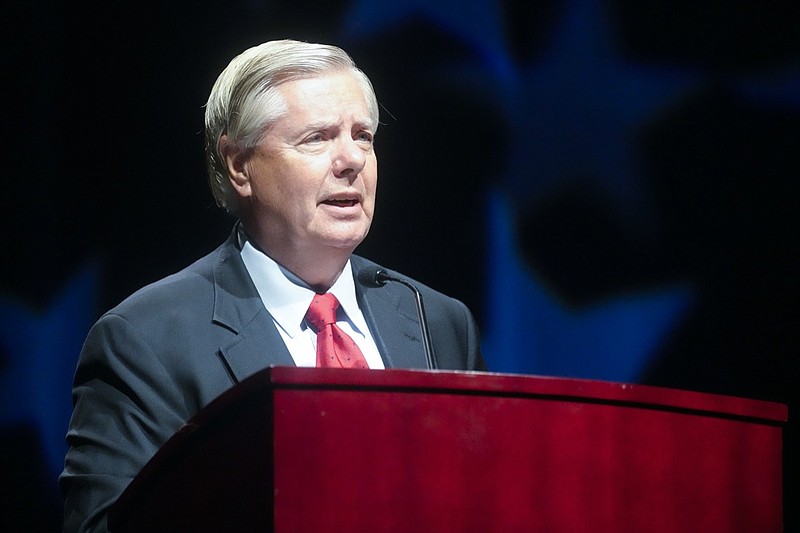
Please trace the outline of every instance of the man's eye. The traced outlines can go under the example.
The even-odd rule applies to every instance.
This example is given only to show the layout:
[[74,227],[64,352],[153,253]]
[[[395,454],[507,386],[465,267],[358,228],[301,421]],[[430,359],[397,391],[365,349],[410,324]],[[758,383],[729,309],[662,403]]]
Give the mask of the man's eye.
[[321,142],[325,139],[324,138],[322,133],[317,133],[310,135],[304,139],[305,144],[306,143],[317,143]]
[[356,137],[357,140],[369,143],[373,143],[373,134],[365,131],[366,132],[360,132]]

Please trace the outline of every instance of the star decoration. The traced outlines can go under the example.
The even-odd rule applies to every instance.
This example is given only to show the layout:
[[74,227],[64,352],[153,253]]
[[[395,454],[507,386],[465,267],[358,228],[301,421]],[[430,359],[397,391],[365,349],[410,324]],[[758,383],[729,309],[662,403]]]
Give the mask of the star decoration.
[[94,305],[97,291],[98,266],[89,264],[75,275],[43,312],[34,311],[18,301],[0,298],[0,341],[2,345],[4,362],[0,374],[0,428],[16,424],[30,424],[38,430],[47,465],[54,477],[62,470],[66,450],[65,437],[71,411],[71,382],[78,356],[85,337],[95,317]]
[[624,60],[616,46],[612,22],[604,2],[596,0],[569,0],[539,60],[530,65],[514,64],[503,30],[504,22],[497,2],[428,2],[421,0],[377,4],[360,0],[355,2],[344,20],[344,33],[368,36],[417,17],[425,18],[473,47],[476,61],[468,65],[442,67],[454,89],[469,87],[470,91],[488,91],[483,95],[503,111],[511,140],[506,171],[507,186],[531,205],[551,192],[566,180],[578,178],[594,181],[619,212],[630,216],[632,227],[640,227],[649,210],[641,181],[634,141],[640,127],[656,115],[667,110],[699,87],[703,81],[701,74],[687,69],[635,64]]
[[526,269],[514,246],[510,202],[497,190],[489,196],[490,242],[488,274],[489,283],[488,322],[485,326],[483,347],[489,367],[494,371],[599,379],[626,382],[635,382],[658,346],[692,302],[692,288],[685,284],[649,288],[640,292],[620,295],[584,308],[569,308],[532,272]]
[[511,66],[506,49],[502,13],[500,3],[492,0],[480,0],[465,2],[458,0],[445,0],[433,2],[429,0],[412,0],[381,2],[366,0],[356,0],[343,18],[341,32],[345,36],[369,37],[417,18],[428,20],[456,38],[470,44],[481,55],[487,59],[486,64],[493,67],[497,75],[510,70]]
[[[631,63],[620,56],[606,2],[594,0],[569,0],[565,4],[544,48],[529,65],[515,62],[503,33],[503,23],[494,2],[457,3],[393,2],[379,5],[358,0],[346,18],[346,31],[367,36],[418,17],[426,19],[471,46],[475,55],[460,64],[443,65],[435,82],[446,84],[455,91],[467,91],[500,111],[507,126],[508,155],[498,178],[512,200],[504,209],[530,209],[571,181],[578,180],[598,190],[634,231],[647,231],[649,207],[641,175],[635,142],[640,128],[702,86],[702,75],[691,70]],[[490,258],[485,352],[493,370],[516,371],[622,380],[635,380],[690,300],[691,289],[684,286],[653,288],[637,294],[626,294],[586,309],[571,309],[560,304],[556,295],[547,291],[537,274],[524,266],[511,241],[515,230],[498,205],[490,205],[488,223],[494,230],[489,234]],[[533,350],[528,342],[532,334],[538,340]],[[521,312],[522,300],[533,304]]]

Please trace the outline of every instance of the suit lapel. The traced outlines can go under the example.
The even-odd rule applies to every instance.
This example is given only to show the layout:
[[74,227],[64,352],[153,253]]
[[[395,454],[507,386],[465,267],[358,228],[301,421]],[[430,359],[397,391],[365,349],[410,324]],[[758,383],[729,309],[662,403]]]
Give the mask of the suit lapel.
[[219,259],[214,270],[214,282],[215,288],[213,320],[216,325],[227,329],[237,335],[230,341],[220,346],[220,354],[235,379],[239,381],[269,366],[294,366],[294,362],[271,317],[264,307],[263,303],[245,267],[236,244],[236,228],[220,250]]
[[[387,368],[427,368],[419,321],[413,298],[408,289],[397,284],[390,283],[378,288],[365,287],[356,281],[356,289],[360,307]],[[351,261],[355,277],[362,268],[376,265],[357,256],[352,256]]]
[[[239,381],[269,366],[294,366],[294,362],[270,315],[266,310],[241,258],[236,242],[236,227],[228,239],[219,250],[218,259],[213,272],[215,293],[214,300],[213,320],[216,325],[232,332],[236,335],[228,342],[220,346],[219,354],[235,379]],[[366,288],[356,281],[357,296],[362,312],[387,368],[427,368],[417,312],[411,293],[404,287],[391,283],[379,288]],[[357,256],[351,256],[354,276],[364,267],[377,265]]]

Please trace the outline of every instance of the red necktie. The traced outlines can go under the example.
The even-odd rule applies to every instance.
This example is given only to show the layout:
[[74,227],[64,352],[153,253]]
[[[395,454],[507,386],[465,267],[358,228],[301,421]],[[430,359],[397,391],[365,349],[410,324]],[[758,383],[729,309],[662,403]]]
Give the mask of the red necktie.
[[336,324],[336,312],[340,304],[334,295],[329,293],[315,295],[309,308],[305,318],[317,333],[317,367],[358,368],[368,368],[365,358],[353,339],[340,329]]

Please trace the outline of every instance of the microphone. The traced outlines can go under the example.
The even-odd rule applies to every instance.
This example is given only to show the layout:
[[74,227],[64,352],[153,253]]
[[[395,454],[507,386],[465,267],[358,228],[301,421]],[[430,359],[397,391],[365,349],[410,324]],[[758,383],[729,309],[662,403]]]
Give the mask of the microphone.
[[424,348],[428,369],[433,370],[437,369],[437,364],[433,350],[421,293],[414,284],[404,279],[388,274],[385,270],[374,267],[368,267],[361,270],[357,276],[359,282],[366,287],[375,288],[381,287],[390,281],[399,283],[407,287],[414,293],[423,341]]

